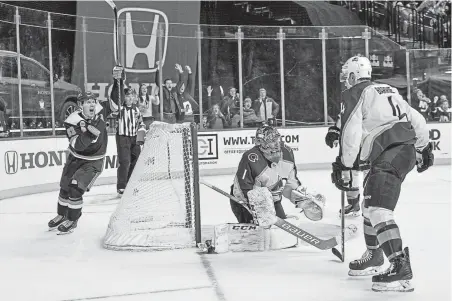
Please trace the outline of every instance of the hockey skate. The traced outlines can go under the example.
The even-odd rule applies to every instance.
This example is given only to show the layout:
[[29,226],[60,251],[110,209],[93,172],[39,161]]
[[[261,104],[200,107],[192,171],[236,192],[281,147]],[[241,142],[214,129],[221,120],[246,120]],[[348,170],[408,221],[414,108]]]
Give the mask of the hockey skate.
[[[358,198],[354,199],[350,199],[348,200],[349,204],[344,207],[344,213],[345,217],[358,217],[360,214],[359,195]],[[341,210],[339,210],[339,217],[341,213]]]
[[413,277],[410,261],[409,252],[407,247],[403,250],[403,254],[397,256],[391,260],[391,265],[387,271],[382,274],[372,277],[372,290],[378,292],[392,291],[393,292],[410,292],[414,291],[414,287],[412,286],[410,281]]
[[57,216],[48,222],[49,231],[55,230],[60,225],[65,221],[67,220],[67,217],[61,215],[57,215]]
[[349,271],[348,276],[367,276],[380,274],[383,270],[384,258],[383,252],[381,249],[377,249],[373,250],[367,249],[360,259],[350,262],[349,267]]
[[58,231],[59,231],[58,235],[61,235],[68,234],[72,233],[77,226],[77,220],[75,221],[66,220],[58,226]]

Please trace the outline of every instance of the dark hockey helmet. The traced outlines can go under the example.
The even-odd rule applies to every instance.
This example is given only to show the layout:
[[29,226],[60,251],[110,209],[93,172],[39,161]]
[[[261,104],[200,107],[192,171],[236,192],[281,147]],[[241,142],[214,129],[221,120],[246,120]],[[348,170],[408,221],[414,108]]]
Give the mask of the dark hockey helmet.
[[79,106],[81,107],[86,100],[92,99],[97,101],[97,98],[93,92],[89,91],[85,92],[83,92],[78,95],[77,101]]

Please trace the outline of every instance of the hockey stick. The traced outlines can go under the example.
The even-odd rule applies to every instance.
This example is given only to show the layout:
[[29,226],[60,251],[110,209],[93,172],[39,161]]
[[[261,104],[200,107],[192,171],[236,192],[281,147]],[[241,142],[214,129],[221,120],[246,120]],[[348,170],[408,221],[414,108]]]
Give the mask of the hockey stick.
[[[276,217],[276,221],[275,225],[281,229],[293,235],[311,245],[319,249],[324,250],[330,249],[334,247],[339,244],[341,238],[340,236],[331,238],[326,240],[323,240],[307,232],[288,222],[283,219]],[[253,215],[250,209],[241,202],[235,197],[229,194],[217,187],[206,182],[202,180],[199,180],[200,183],[227,197],[243,206],[249,213]],[[333,254],[337,255],[333,251]]]
[[[109,6],[113,9],[114,19],[113,37],[114,43],[113,47],[115,64],[116,66],[120,66],[119,51],[119,45],[118,18],[118,14],[116,5],[113,0],[105,0]],[[122,102],[123,96],[122,98],[124,91],[124,84],[123,80],[119,79],[118,78],[119,96],[118,103],[119,115],[120,119],[121,117]]]
[[336,256],[343,262],[345,261],[345,215],[344,211],[345,203],[345,191],[341,190],[341,252],[339,252],[336,248],[332,248],[332,253]]

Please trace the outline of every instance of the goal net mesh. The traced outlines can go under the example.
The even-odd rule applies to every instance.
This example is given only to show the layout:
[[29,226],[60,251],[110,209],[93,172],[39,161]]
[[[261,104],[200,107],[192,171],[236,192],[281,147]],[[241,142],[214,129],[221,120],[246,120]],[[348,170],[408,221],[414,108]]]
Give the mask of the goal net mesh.
[[195,228],[196,224],[194,190],[194,173],[195,163],[194,156],[198,153],[193,150],[192,126],[188,123],[178,124],[169,124],[161,122],[154,122],[147,133],[144,146],[120,202],[111,217],[103,243],[104,248],[118,250],[159,250],[195,247]]

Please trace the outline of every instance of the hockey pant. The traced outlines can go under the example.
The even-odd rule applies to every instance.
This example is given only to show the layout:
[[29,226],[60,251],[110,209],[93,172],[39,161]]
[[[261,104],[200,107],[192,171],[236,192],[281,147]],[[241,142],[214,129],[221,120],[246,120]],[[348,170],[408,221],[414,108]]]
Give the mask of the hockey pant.
[[[230,202],[231,208],[233,212],[237,219],[238,223],[253,223],[254,221],[253,217],[243,206],[232,200],[230,200]],[[276,213],[276,217],[277,216],[283,219],[286,219],[287,217],[280,201],[277,202],[274,202],[275,209]],[[233,195],[233,186],[232,184],[230,194]]]
[[414,145],[399,145],[383,151],[377,159],[372,163],[368,174],[364,181],[364,200],[363,204],[364,230],[364,237],[368,249],[375,249],[381,247],[388,259],[390,259],[402,253],[402,241],[398,227],[394,220],[393,213],[399,198],[402,184],[406,176],[414,167],[416,163],[416,157]]
[[97,178],[102,172],[104,163],[104,159],[102,159],[91,161],[77,158],[70,154],[64,167],[60,182],[60,190],[58,202],[58,215],[67,216],[70,221],[75,221],[80,217],[83,205],[83,194],[91,188]]

